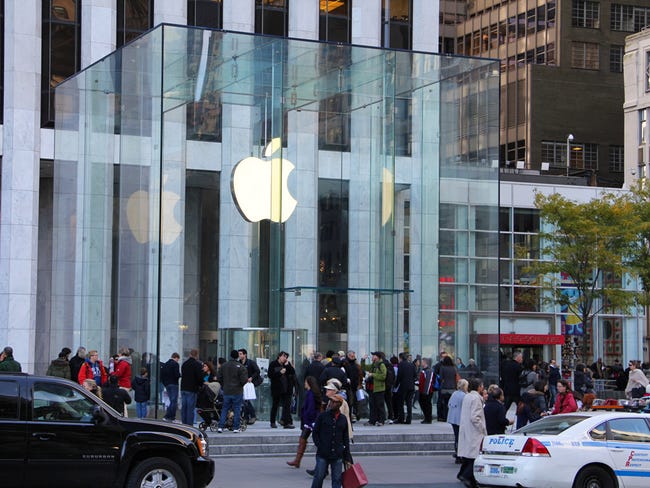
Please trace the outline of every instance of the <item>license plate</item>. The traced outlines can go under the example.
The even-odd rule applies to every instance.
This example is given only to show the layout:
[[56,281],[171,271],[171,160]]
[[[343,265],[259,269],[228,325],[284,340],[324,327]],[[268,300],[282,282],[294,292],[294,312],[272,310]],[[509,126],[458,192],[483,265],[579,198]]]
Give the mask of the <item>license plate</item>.
[[500,466],[496,465],[490,465],[489,467],[488,476],[499,476],[501,475],[501,471]]

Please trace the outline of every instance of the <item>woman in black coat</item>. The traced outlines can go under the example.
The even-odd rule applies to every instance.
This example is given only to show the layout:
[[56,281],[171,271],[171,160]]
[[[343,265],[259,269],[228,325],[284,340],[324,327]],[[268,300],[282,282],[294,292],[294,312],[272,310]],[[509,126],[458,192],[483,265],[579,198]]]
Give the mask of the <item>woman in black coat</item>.
[[507,419],[505,407],[503,403],[504,397],[503,390],[495,385],[491,385],[488,389],[488,397],[484,409],[487,435],[504,434],[507,426],[511,425],[513,421]]

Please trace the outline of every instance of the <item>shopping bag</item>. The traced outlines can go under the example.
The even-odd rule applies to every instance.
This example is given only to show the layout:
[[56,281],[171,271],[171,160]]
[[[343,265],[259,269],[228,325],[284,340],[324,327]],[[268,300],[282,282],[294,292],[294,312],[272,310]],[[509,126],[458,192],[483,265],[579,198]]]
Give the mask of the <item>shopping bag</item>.
[[243,392],[243,399],[246,400],[255,400],[256,398],[256,394],[254,385],[250,382],[248,382],[244,385]]
[[358,402],[362,402],[366,400],[367,398],[367,394],[363,389],[359,389],[357,390],[356,391],[356,399]]
[[342,478],[342,484],[343,488],[359,488],[364,487],[368,484],[368,480],[366,475],[363,469],[359,463],[354,463],[347,468],[343,473]]

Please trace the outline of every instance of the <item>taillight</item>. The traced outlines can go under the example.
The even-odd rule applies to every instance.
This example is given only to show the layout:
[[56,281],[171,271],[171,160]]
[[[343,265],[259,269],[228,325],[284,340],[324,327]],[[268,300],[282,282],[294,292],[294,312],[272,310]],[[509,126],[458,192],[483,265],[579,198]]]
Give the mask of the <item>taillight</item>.
[[483,448],[484,438],[482,438],[480,446],[480,448],[479,452],[482,453],[483,453]]
[[539,457],[537,456],[546,457],[550,457],[550,454],[547,448],[538,440],[534,438],[528,438],[521,452],[521,456],[532,456]]

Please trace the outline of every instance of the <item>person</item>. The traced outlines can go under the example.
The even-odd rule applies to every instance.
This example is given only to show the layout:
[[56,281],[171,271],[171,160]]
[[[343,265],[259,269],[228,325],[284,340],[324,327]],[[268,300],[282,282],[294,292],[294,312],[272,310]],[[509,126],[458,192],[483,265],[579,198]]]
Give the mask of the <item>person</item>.
[[549,399],[549,404],[554,405],[557,394],[557,382],[562,378],[560,370],[557,364],[555,359],[551,359],[549,363],[548,383]]
[[[248,376],[248,382],[253,384],[256,387],[260,386],[263,381],[259,367],[255,361],[247,357],[247,350],[243,348],[238,350],[240,363],[246,367]],[[246,419],[247,423],[251,425],[255,423],[256,419],[256,414],[253,402],[250,400],[244,400],[243,406],[244,414],[244,418]]]
[[323,483],[328,467],[331,471],[332,488],[341,488],[343,461],[351,461],[350,449],[346,417],[339,411],[344,399],[339,395],[333,395],[329,401],[327,410],[319,415],[315,421],[312,436],[317,449],[316,456],[316,467],[311,488],[322,488]]
[[477,378],[481,378],[482,374],[479,368],[476,364],[474,359],[470,358],[467,365],[464,369],[463,374],[467,379],[476,377]]
[[184,361],[181,367],[181,381],[180,385],[181,395],[181,420],[183,424],[189,425],[193,425],[195,416],[195,410],[198,390],[203,384],[204,375],[202,364],[199,360],[199,350],[193,347],[190,351],[188,359]]
[[459,427],[462,413],[462,402],[468,390],[468,380],[464,379],[460,379],[457,383],[457,388],[451,396],[448,403],[447,421],[452,427],[454,435],[454,456],[457,464],[461,464],[461,459],[457,456],[458,450]]
[[575,367],[574,375],[573,386],[574,391],[583,393],[587,390],[587,386],[588,379],[584,372],[586,368],[584,364],[578,363]]
[[349,383],[350,396],[347,399],[350,409],[350,421],[354,423],[358,415],[358,406],[357,391],[362,388],[361,382],[362,374],[361,369],[356,357],[356,352],[350,349],[347,353],[344,363],[344,367]]
[[[387,386],[385,381],[387,372],[387,368],[382,359],[382,355],[381,351],[371,352],[371,364],[364,367],[369,371],[366,385],[370,381],[372,385],[372,390],[370,393],[370,413],[369,420],[365,425],[383,426],[386,418],[385,407],[385,401],[384,390]],[[364,359],[368,358],[365,355]]]
[[628,381],[625,390],[625,394],[628,399],[636,398],[640,398],[644,396],[647,387],[649,383],[648,379],[640,368],[641,364],[639,360],[631,360],[629,363],[629,368]]
[[78,378],[80,369],[85,363],[87,355],[86,347],[80,346],[77,350],[76,354],[69,361],[69,365],[71,373],[71,379],[75,382]]
[[467,366],[463,363],[462,358],[458,357],[456,357],[455,361],[457,370],[465,369],[466,367]]
[[77,380],[82,386],[86,379],[93,379],[98,386],[105,385],[107,381],[107,374],[102,362],[99,358],[98,351],[96,350],[90,350],[86,355],[86,359],[80,368],[77,376]]
[[432,424],[432,402],[435,380],[433,372],[430,366],[430,358],[421,358],[421,364],[422,368],[419,374],[418,384],[419,398],[419,403],[424,417],[421,423],[426,424]]
[[13,354],[13,349],[9,346],[5,346],[3,350],[0,354],[0,372],[20,372],[22,371],[20,363],[14,359]]
[[305,370],[305,379],[309,376],[319,379],[321,374],[325,367],[323,363],[323,356],[321,352],[315,351],[312,360],[308,366]]
[[501,373],[501,386],[504,392],[504,406],[507,412],[514,401],[516,406],[520,399],[520,390],[519,379],[522,369],[523,355],[520,351],[514,353],[512,358],[503,362]]
[[171,355],[170,359],[161,366],[160,376],[160,380],[167,393],[169,400],[169,404],[163,417],[163,420],[173,422],[176,418],[176,414],[178,406],[179,387],[178,382],[181,376],[179,363],[180,359],[180,355],[176,352]]
[[546,394],[548,389],[548,385],[545,380],[540,380],[535,383],[533,388],[524,393],[517,409],[516,418],[517,421],[516,426],[517,430],[529,423],[540,419],[543,413],[547,411]]
[[592,375],[593,379],[604,379],[606,376],[605,372],[607,368],[603,363],[602,358],[598,358],[595,362],[591,364],[590,369],[592,371]]
[[503,390],[497,385],[490,385],[488,388],[488,397],[484,407],[485,418],[487,435],[504,434],[507,427],[513,424],[514,421],[507,418],[506,415],[506,411],[503,403],[504,397]]
[[297,452],[293,461],[287,461],[288,465],[295,468],[299,468],[303,456],[307,446],[307,442],[312,432],[313,427],[317,417],[322,409],[322,397],[319,383],[317,379],[312,376],[307,376],[304,382],[305,393],[300,415],[301,423],[301,432]]
[[540,379],[537,370],[537,365],[532,358],[528,358],[523,364],[523,369],[520,373],[519,380],[520,389],[519,394],[519,398],[534,385],[534,383]]
[[102,391],[100,386],[98,386],[94,379],[87,378],[86,377],[81,384],[83,388],[92,393],[96,396],[101,399],[102,397]]
[[64,347],[58,355],[56,359],[52,360],[47,370],[46,375],[51,376],[64,378],[70,380],[71,378],[71,372],[69,364],[68,357],[71,351],[68,347]]
[[578,409],[577,404],[572,392],[568,381],[564,379],[560,379],[557,383],[557,389],[558,393],[556,399],[554,407],[551,413],[552,415],[566,413],[576,412]]
[[230,409],[233,409],[233,433],[240,433],[241,409],[243,401],[243,387],[248,381],[248,372],[246,367],[239,362],[239,352],[233,349],[230,354],[230,360],[225,363],[219,370],[217,376],[217,381],[222,385],[223,397],[224,400],[218,427],[217,432],[222,434]]
[[203,381],[204,383],[208,383],[217,381],[217,372],[212,362],[210,361],[205,361],[202,365],[202,369],[204,374]]
[[102,399],[116,411],[122,414],[126,411],[126,405],[131,403],[131,397],[127,391],[119,386],[118,379],[115,375],[109,377],[107,386],[102,389]]
[[[395,386],[395,394],[397,397],[396,407],[397,423],[411,424],[412,418],[412,411],[415,388],[415,383],[417,379],[415,366],[413,362],[409,361],[406,353],[400,353],[401,360],[398,365]],[[406,406],[406,417],[404,417],[404,406]]]
[[340,381],[344,388],[348,388],[349,384],[349,380],[344,369],[342,361],[340,357],[336,356],[331,360],[321,373],[319,380],[324,394],[325,393],[324,388],[328,381],[334,378]]
[[268,374],[271,380],[272,405],[270,415],[270,420],[271,428],[277,428],[276,420],[279,407],[282,407],[280,423],[287,429],[291,429],[295,428],[292,419],[290,410],[295,381],[295,370],[288,359],[288,353],[282,350],[273,362],[269,366]]
[[454,364],[452,359],[449,355],[445,355],[442,359],[439,374],[441,379],[440,384],[440,390],[438,397],[437,407],[438,409],[437,414],[439,421],[446,421],[448,406],[448,402],[456,387],[458,378],[459,380],[458,372]]
[[485,415],[483,407],[483,382],[477,378],[468,379],[468,392],[463,399],[461,410],[461,419],[459,427],[458,456],[463,460],[457,477],[465,486],[473,488],[477,486],[473,473],[474,460],[478,457],[482,440],[487,433]]
[[[112,376],[116,376],[119,387],[124,389],[128,393],[131,389],[131,381],[132,373],[131,366],[132,362],[130,349],[122,346],[118,352],[118,358],[114,365],[114,369]],[[124,416],[128,418],[128,411],[125,403]]]
[[392,393],[396,378],[397,362],[398,362],[397,358],[393,357],[388,361],[384,352],[380,352],[380,358],[386,367],[386,376],[384,382],[384,399],[386,410],[386,423],[391,424],[396,420],[396,416],[393,405]]
[[137,418],[141,419],[147,417],[147,405],[150,398],[150,380],[148,375],[148,371],[146,367],[142,367],[140,370],[140,374],[134,378],[132,384],[134,392],[134,399],[136,403],[136,410]]

